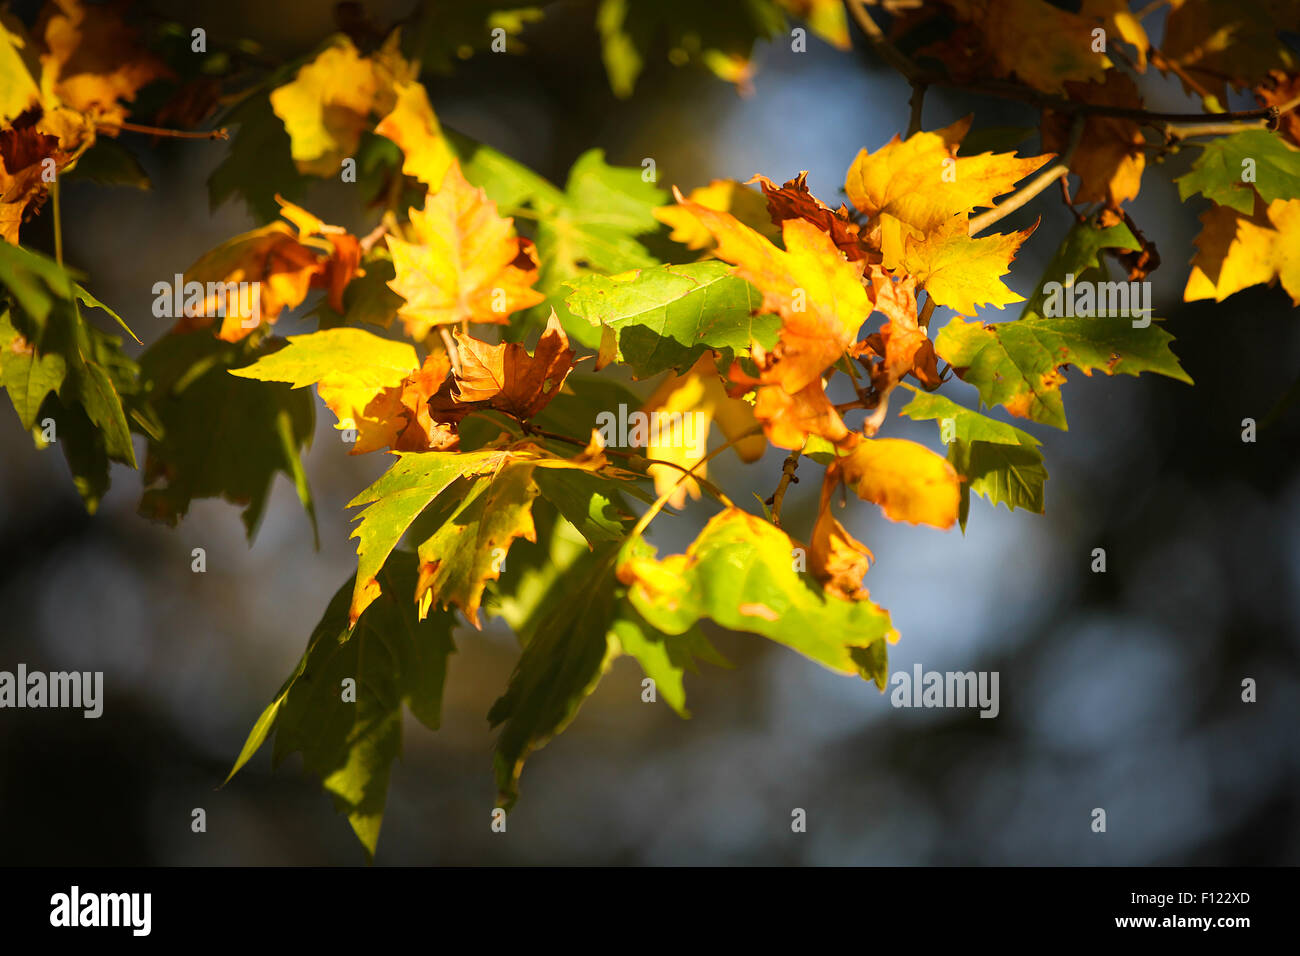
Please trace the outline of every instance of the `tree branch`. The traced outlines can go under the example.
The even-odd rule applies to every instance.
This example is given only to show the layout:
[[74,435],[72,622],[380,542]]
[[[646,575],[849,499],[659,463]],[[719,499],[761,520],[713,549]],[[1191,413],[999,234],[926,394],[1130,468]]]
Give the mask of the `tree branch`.
[[1081,140],[1084,121],[1082,115],[1076,115],[1073,119],[1067,148],[1057,163],[1039,175],[994,208],[970,219],[968,227],[968,235],[973,236],[1026,204],[1058,179],[1069,173],[1069,164]]

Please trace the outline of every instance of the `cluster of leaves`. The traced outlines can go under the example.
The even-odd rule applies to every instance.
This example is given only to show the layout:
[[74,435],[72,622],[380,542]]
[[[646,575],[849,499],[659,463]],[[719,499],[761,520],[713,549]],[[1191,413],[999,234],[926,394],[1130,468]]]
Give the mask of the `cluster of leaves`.
[[[909,133],[855,157],[836,207],[812,195],[803,172],[780,185],[763,175],[670,193],[591,149],[575,162],[563,187],[439,124],[421,77],[544,15],[495,2],[431,5],[391,31],[358,21],[305,56],[252,80],[236,56],[198,76],[147,51],[113,10],[57,0],[30,31],[6,19],[0,38],[0,284],[0,377],[26,429],[51,420],[88,507],[101,498],[111,459],[136,466],[131,431],[146,445],[142,513],[175,524],[196,498],[220,496],[241,504],[251,537],[278,471],[288,474],[315,522],[301,455],[314,430],[314,388],[356,454],[391,453],[389,470],[354,497],[358,568],[331,601],[295,671],[256,723],[231,775],[274,733],[276,759],[298,750],[373,853],[405,707],[435,728],[455,627],[496,615],[517,634],[523,650],[508,686],[487,715],[499,732],[495,761],[501,805],[513,802],[525,757],[565,727],[616,657],[631,655],[674,709],[686,715],[683,677],[700,659],[726,664],[704,635],[704,622],[777,641],[830,669],[884,685],[893,624],[861,584],[874,556],[834,515],[844,486],[897,522],[965,528],[971,495],[1042,513],[1047,475],[1039,439],[983,411],[992,407],[1063,430],[1065,369],[1187,378],[1161,325],[1108,314],[1061,317],[1046,306],[1049,282],[1108,280],[1111,260],[1140,280],[1159,260],[1121,205],[1137,195],[1148,149],[1169,151],[1197,134],[1144,111],[1133,76],[1151,65],[1176,74],[1215,117],[1230,85],[1254,89],[1272,112],[1227,117],[1244,128],[1208,141],[1178,188],[1211,201],[1185,297],[1220,299],[1250,284],[1278,282],[1300,302],[1300,150],[1295,147],[1295,56],[1256,15],[1285,5],[1171,3],[1161,48],[1122,1],[1088,0],[1074,13],[1040,0],[955,0],[897,7],[887,34],[857,0],[847,3],[871,44],[918,85],[988,86],[1043,107],[1040,156],[979,147],[992,138],[966,121],[922,131],[918,92]],[[178,87],[156,112],[182,125],[202,124],[219,101],[236,136],[209,184],[214,206],[238,194],[264,225],[224,242],[186,269],[175,328],[134,361],[82,315],[82,306],[107,311],[61,261],[18,245],[19,232],[68,176],[123,130],[136,93],[174,80]],[[787,12],[837,47],[850,45],[844,5],[816,0],[733,0],[712,4],[601,0],[594,12],[614,93],[628,96],[647,55],[666,37],[672,61],[696,60],[744,86],[754,39],[783,32]],[[1028,302],[1003,281],[1034,229],[983,233],[1067,171],[1078,178],[1068,199],[1076,220]],[[756,463],[771,446],[788,452],[776,490],[756,514],[742,509],[708,477],[708,461],[727,450]],[[597,423],[619,408],[695,418],[723,437],[707,454],[662,431],[617,448]],[[290,201],[311,178],[341,180],[382,211],[373,230],[355,236]],[[719,506],[683,554],[660,556],[644,536],[653,519],[706,495]],[[823,468],[818,511],[802,540],[781,525],[783,495],[802,462]],[[947,453],[881,433],[900,385],[910,397],[901,414],[938,424]],[[311,304],[317,331],[281,339],[276,320]],[[99,161],[97,175],[115,183],[139,180],[138,165]],[[954,376],[976,389],[975,409],[936,391]],[[1017,319],[991,323],[989,310],[1024,302]],[[1096,49],[1098,28],[1129,51]],[[255,283],[256,297],[229,296],[240,283]],[[955,316],[932,336],[938,306]],[[338,693],[346,677],[357,685],[355,702]],[[657,381],[648,397],[627,379]]]

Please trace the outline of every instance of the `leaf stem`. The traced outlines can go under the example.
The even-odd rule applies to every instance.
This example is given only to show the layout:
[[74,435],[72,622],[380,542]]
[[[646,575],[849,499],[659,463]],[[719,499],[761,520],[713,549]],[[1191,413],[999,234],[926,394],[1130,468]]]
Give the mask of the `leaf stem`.
[[[688,476],[700,481],[699,477],[694,475],[694,471],[737,443],[762,431],[762,426],[755,426],[711,451],[687,469],[683,469],[685,473],[650,506],[634,527],[628,538],[634,538],[640,536],[648,525],[664,506]],[[729,508],[736,508],[734,502],[724,496],[720,503]]]

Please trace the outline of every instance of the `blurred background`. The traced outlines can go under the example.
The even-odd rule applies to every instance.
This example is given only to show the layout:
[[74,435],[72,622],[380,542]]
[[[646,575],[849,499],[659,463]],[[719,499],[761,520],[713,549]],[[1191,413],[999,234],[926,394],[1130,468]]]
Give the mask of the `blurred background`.
[[[1016,422],[1042,439],[1049,473],[1046,517],[973,502],[967,533],[892,525],[872,506],[854,501],[841,519],[878,557],[865,582],[901,633],[889,669],[999,671],[1001,715],[990,721],[972,710],[896,709],[871,685],[834,674],[759,637],[709,632],[736,667],[687,676],[689,721],[640,700],[640,669],[621,658],[566,732],[529,760],[506,835],[490,833],[492,733],[485,718],[518,657],[513,637],[498,625],[458,631],[438,733],[408,720],[376,860],[378,864],[1298,864],[1300,848],[1300,403],[1287,404],[1300,372],[1300,331],[1283,291],[1255,288],[1217,305],[1180,303],[1200,206],[1181,206],[1170,179],[1190,163],[1189,150],[1148,171],[1131,213],[1166,263],[1153,277],[1156,306],[1196,387],[1161,379],[1070,375],[1064,390],[1070,432]],[[0,669],[103,670],[106,702],[98,721],[70,711],[0,711],[0,864],[362,864],[363,851],[296,756],[272,774],[268,747],[225,789],[217,789],[258,715],[296,663],[327,601],[356,566],[346,502],[386,467],[385,455],[349,457],[322,405],[306,465],[320,517],[320,550],[289,482],[281,477],[251,548],[234,505],[201,500],[175,531],[136,516],[140,478],[119,465],[99,515],[85,515],[58,452],[37,453],[6,402],[0,423]],[[810,36],[805,54],[780,41],[760,48],[752,97],[707,74],[652,61],[629,101],[610,95],[588,6],[562,3],[526,35],[526,55],[481,55],[426,83],[441,120],[561,182],[575,157],[595,145],[621,166],[654,158],[663,187],[762,173],[780,182],[807,168],[814,193],[837,203],[844,172],[860,147],[877,148],[908,125],[907,85],[860,52],[839,52]],[[150,343],[170,324],[151,315],[152,285],[255,222],[237,199],[210,214],[205,183],[226,145],[134,141],[155,185],[152,193],[79,185],[64,192],[68,260],[91,275],[90,288]],[[302,53],[332,30],[332,3],[264,4],[242,0],[157,8],[224,37],[256,36],[274,57]],[[1052,189],[1003,225],[1019,228],[1043,216],[1008,281],[1028,295],[1071,220]],[[1027,107],[930,90],[924,128],[937,128],[975,110],[977,127],[1036,123]],[[711,474],[739,500],[772,493],[782,453],[747,468],[725,455]],[[364,232],[372,222],[345,185],[319,182],[302,203],[327,220]],[[711,510],[706,502],[653,525],[661,553],[681,549]],[[787,498],[787,524],[798,537],[810,529],[819,481],[807,480]],[[1151,73],[1142,85],[1150,109],[1194,109],[1176,86]],[[935,426],[891,415],[887,432],[939,447]],[[944,392],[974,408],[975,390],[955,381]],[[366,7],[381,22],[406,10],[394,2]],[[207,549],[207,574],[191,573],[192,548]],[[207,810],[207,834],[190,832],[193,808]],[[1107,549],[1107,573],[1089,571],[1095,547]],[[791,833],[792,809],[807,810],[807,833]],[[1240,439],[1245,417],[1261,423],[1255,444]],[[1257,681],[1258,702],[1241,702],[1242,679]],[[1089,829],[1095,807],[1107,810],[1107,833]],[[282,318],[278,332],[307,331],[311,325]]]

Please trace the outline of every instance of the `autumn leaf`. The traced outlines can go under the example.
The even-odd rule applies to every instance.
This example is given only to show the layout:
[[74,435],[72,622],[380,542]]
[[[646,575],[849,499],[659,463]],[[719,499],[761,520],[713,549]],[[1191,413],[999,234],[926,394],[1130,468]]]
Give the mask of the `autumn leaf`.
[[807,172],[803,171],[795,178],[778,187],[773,181],[762,175],[755,175],[749,182],[758,182],[766,199],[768,216],[772,222],[778,224],[791,219],[804,219],[830,235],[836,247],[850,260],[865,259],[869,261],[879,261],[878,251],[872,247],[860,233],[860,226],[851,219],[847,208],[843,203],[837,210],[832,210],[813,195],[806,185]]
[[872,380],[872,384],[882,405],[896,384],[906,375],[911,374],[929,387],[938,387],[940,382],[934,349],[926,330],[919,326],[915,288],[917,279],[909,276],[896,281],[877,268],[871,274],[871,289],[875,308],[889,319],[865,342],[880,360],[873,365],[866,363]]
[[1099,369],[1108,375],[1120,373],[1135,375],[1150,370],[1190,384],[1190,380],[1169,348],[1172,337],[1154,322],[1145,327],[1134,327],[1132,318],[1126,315],[1077,318],[1028,318],[990,325],[953,318],[936,337],[935,350],[966,381],[977,388],[985,405],[1002,404],[1014,415],[1066,429],[1067,425],[1059,387],[1066,381],[1061,367],[1070,365],[1087,374]]
[[712,424],[716,423],[727,440],[736,442],[732,447],[742,462],[758,461],[767,447],[762,435],[743,436],[757,427],[754,409],[742,400],[729,397],[717,373],[712,357],[706,354],[684,375],[668,375],[641,409],[652,424],[645,457],[675,463],[680,468],[652,463],[648,470],[654,481],[656,495],[672,494],[667,503],[676,508],[684,507],[688,495],[696,500],[701,496],[698,484],[691,476],[678,483],[683,476],[682,468],[693,469],[693,475],[707,479],[707,463],[700,464],[708,449],[707,441]]
[[838,484],[833,470],[828,469],[821,493],[818,512],[808,550],[809,570],[822,584],[827,594],[849,601],[866,600],[870,593],[862,587],[862,580],[874,558],[872,552],[861,542],[854,538],[834,516],[832,509]]
[[1024,431],[964,407],[940,395],[917,392],[912,401],[899,412],[914,420],[933,420],[939,428],[941,438],[948,446],[947,458],[962,479],[959,521],[964,531],[966,525],[970,492],[979,494],[995,506],[1004,502],[1012,512],[1018,507],[1042,514],[1044,509],[1047,474],[1038,440]]
[[1184,302],[1212,298],[1218,302],[1249,286],[1280,281],[1295,305],[1300,305],[1300,199],[1277,199],[1265,206],[1257,199],[1253,216],[1244,216],[1228,206],[1213,206],[1201,215],[1202,229],[1196,240],[1197,250],[1184,293]]
[[[1144,139],[1139,124],[1130,119],[1094,113],[1086,116],[1078,145],[1070,163],[1071,172],[1079,177],[1079,185],[1070,198],[1076,203],[1103,202],[1116,206],[1137,196],[1145,164]],[[1143,102],[1132,79],[1120,70],[1108,70],[1103,82],[1065,84],[1071,101],[1138,110],[1143,109]],[[1073,114],[1045,111],[1043,121],[1043,146],[1059,153],[1067,148]]]
[[125,104],[133,100],[140,89],[156,79],[171,75],[167,67],[140,44],[135,30],[122,21],[119,6],[111,4],[83,4],[78,0],[56,0],[46,5],[35,32],[43,36],[46,51],[41,56],[43,83],[48,85],[53,77],[52,93],[62,105],[88,116],[96,126],[119,127],[128,114]]
[[[496,480],[522,465],[528,480],[518,487],[532,500],[531,468],[570,468],[593,472],[606,465],[598,438],[593,437],[592,446],[573,458],[558,457],[527,441],[468,452],[399,453],[397,462],[375,482],[349,502],[348,507],[368,506],[355,517],[358,525],[351,536],[358,539],[358,575],[350,610],[354,622],[381,591],[375,575],[418,516],[459,478]],[[442,601],[443,586],[434,586],[455,571],[458,582],[447,594],[446,600],[461,606],[470,621],[478,627],[476,611],[485,581],[500,571],[479,553],[486,547],[489,559],[495,557],[499,566],[505,555],[492,555],[492,548],[507,548],[517,534],[477,533],[485,519],[481,506],[468,510],[471,502],[461,498],[456,512],[475,524],[463,542],[448,541],[449,532],[434,532],[435,543],[422,546],[420,564],[433,566],[422,577],[421,594]],[[467,548],[472,569],[456,571],[449,565],[438,578],[437,565],[452,546]],[[523,518],[516,512],[510,526],[525,527]]]
[[[217,337],[225,341],[240,341],[264,322],[274,324],[283,311],[300,305],[313,287],[328,287],[330,300],[341,305],[341,293],[359,266],[359,246],[340,227],[330,226],[299,206],[280,200],[281,214],[294,224],[294,229],[279,221],[237,236],[201,257],[185,271],[184,315],[179,318],[177,331],[188,331],[210,326],[217,317],[222,319]],[[203,287],[198,295],[187,290],[191,282]]]
[[[679,265],[668,265],[611,276],[588,275],[567,283],[573,291],[565,302],[573,314],[601,327],[602,335],[612,336],[612,359],[629,367],[636,378],[648,378],[669,369],[684,373],[708,351],[747,356],[751,341],[769,349],[775,343],[780,321],[776,316],[758,313],[762,298],[753,287],[722,262],[708,261]],[[687,210],[680,211],[694,222],[699,223]]]
[[553,313],[531,356],[522,344],[511,342],[493,345],[459,332],[454,333],[460,356],[461,367],[449,382],[447,393],[436,397],[431,411],[440,420],[458,420],[474,410],[491,409],[499,411],[525,422],[540,412],[558,393],[573,365],[574,352],[556,317]]
[[338,38],[312,61],[300,68],[292,81],[275,89],[270,95],[271,108],[283,122],[291,142],[292,158],[300,172],[320,176],[337,174],[343,159],[355,156],[363,132],[369,127],[371,113],[390,113],[396,104],[395,84],[414,82],[415,72],[397,53],[398,35],[395,31],[375,57],[363,57],[349,38]]
[[396,104],[393,110],[375,126],[375,133],[392,140],[401,148],[405,156],[402,172],[415,178],[436,192],[441,186],[444,176],[455,158],[429,102],[425,88],[417,81],[396,86]]
[[832,466],[854,489],[860,498],[878,504],[889,519],[914,524],[928,524],[945,530],[957,521],[960,498],[960,479],[953,467],[943,458],[921,445],[904,439],[877,438],[858,442],[848,455],[837,459]]
[[1287,25],[1294,29],[1296,22],[1294,4],[1289,0],[1235,0],[1229,3],[1207,3],[1173,0],[1160,47],[1165,58],[1179,67],[1191,83],[1183,79],[1183,88],[1190,93],[1208,92],[1207,107],[1212,111],[1226,109],[1228,85],[1239,90],[1257,85],[1274,69],[1291,70],[1300,61],[1278,33]]
[[[739,220],[769,238],[774,238],[779,234],[767,212],[767,207],[761,195],[735,180],[715,179],[706,186],[694,188],[687,196],[690,201],[708,208],[731,213]],[[713,236],[689,211],[678,206],[671,205],[654,208],[654,217],[671,228],[669,238],[691,250],[703,250],[713,245]]]
[[693,203],[675,192],[679,205],[692,213],[717,241],[716,256],[734,264],[733,273],[750,282],[763,294],[763,310],[779,315],[783,321],[770,375],[764,381],[778,383],[791,395],[820,378],[824,370],[835,362],[853,341],[872,306],[862,283],[863,262],[848,262],[835,246],[831,236],[804,219],[791,219],[781,223],[785,249],[781,249],[731,215]]
[[1256,194],[1267,204],[1280,200],[1300,198],[1300,149],[1288,145],[1282,138],[1267,130],[1253,129],[1214,139],[1200,146],[1201,150],[1190,171],[1177,179],[1180,199],[1185,200],[1198,192],[1219,205],[1229,207],[1248,217],[1254,212]]
[[1066,80],[1099,80],[1104,69],[1113,63],[1104,53],[1094,51],[1093,22],[1042,0],[944,0],[960,21],[971,23],[985,40],[985,46],[998,76],[1013,77],[1044,92],[1061,92]]
[[362,454],[388,447],[398,451],[443,450],[456,447],[455,431],[431,419],[427,400],[441,386],[451,368],[445,353],[431,353],[418,368],[415,349],[407,343],[389,341],[359,329],[337,328],[289,338],[285,347],[231,373],[242,378],[289,383],[295,389],[316,384],[320,398],[338,419],[336,429],[356,431],[350,454]]
[[495,203],[465,181],[458,162],[451,162],[439,191],[428,193],[423,210],[410,209],[412,242],[388,234],[386,241],[393,258],[395,277],[388,285],[406,301],[399,311],[408,335],[420,341],[436,326],[468,322],[507,323],[511,313],[537,305],[544,297],[531,287],[537,279],[537,261],[531,241],[515,236],[512,219],[498,216]]
[[883,690],[886,670],[885,641],[897,640],[888,613],[866,599],[846,599],[795,568],[800,545],[772,523],[730,507],[714,516],[684,553],[656,560],[653,550],[637,540],[623,548],[617,568],[618,579],[628,587],[628,599],[650,625],[668,634],[682,633],[704,617],[732,630],[758,634],[795,650],[831,670],[874,680]]

